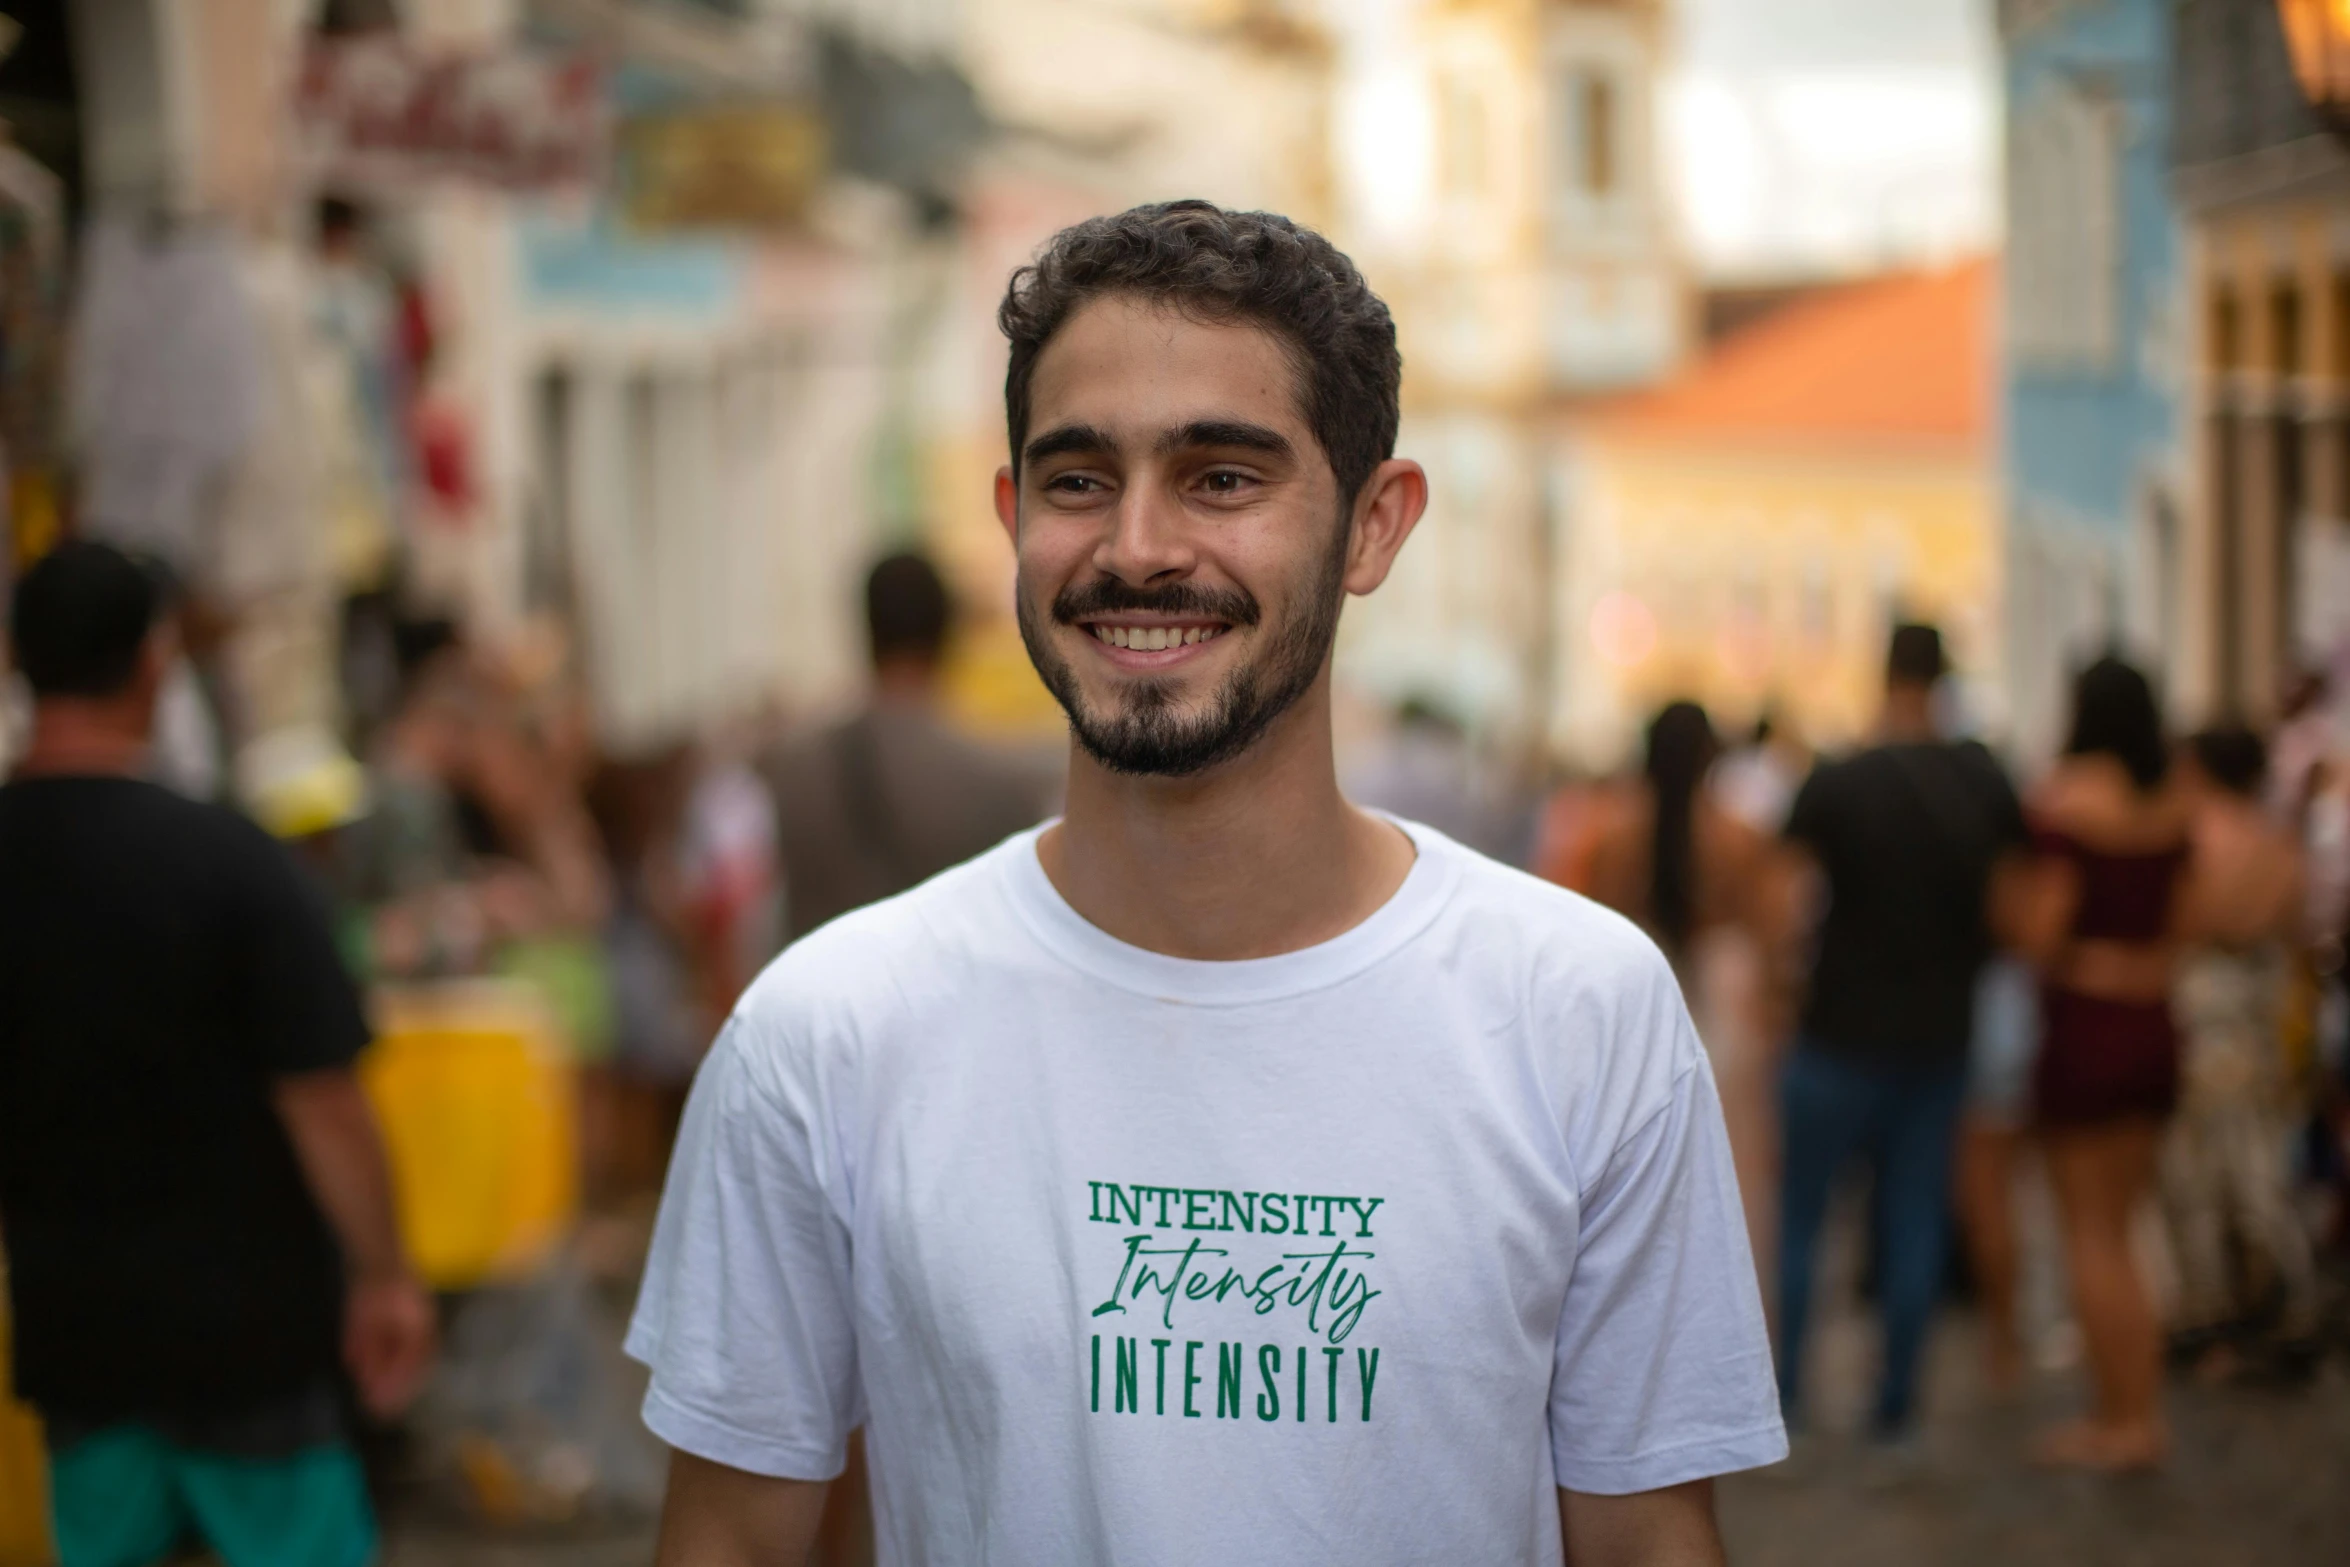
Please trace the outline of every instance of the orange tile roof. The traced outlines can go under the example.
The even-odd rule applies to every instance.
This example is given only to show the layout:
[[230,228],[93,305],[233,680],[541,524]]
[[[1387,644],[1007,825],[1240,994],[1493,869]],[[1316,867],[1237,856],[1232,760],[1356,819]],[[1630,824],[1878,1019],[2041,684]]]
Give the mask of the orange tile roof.
[[1993,361],[1989,330],[1997,275],[1992,261],[1977,259],[1932,272],[1890,275],[1830,288],[1792,303],[1734,334],[1668,382],[1597,405],[1590,413],[1602,429],[1643,436],[1719,436],[1746,440],[1981,447],[1991,430]]

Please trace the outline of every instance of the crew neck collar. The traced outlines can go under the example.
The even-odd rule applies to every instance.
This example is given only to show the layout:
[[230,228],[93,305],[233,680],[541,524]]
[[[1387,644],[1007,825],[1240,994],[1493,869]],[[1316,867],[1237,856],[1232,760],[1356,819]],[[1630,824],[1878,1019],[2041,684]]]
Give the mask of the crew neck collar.
[[1381,961],[1426,927],[1446,902],[1458,878],[1461,850],[1443,835],[1420,824],[1376,812],[1406,833],[1416,850],[1413,865],[1396,891],[1364,921],[1328,940],[1293,952],[1246,960],[1201,960],[1170,956],[1124,942],[1084,918],[1064,898],[1045,873],[1036,851],[1037,841],[1053,822],[1031,829],[1006,843],[1008,893],[1020,916],[1043,945],[1067,963],[1094,978],[1145,996],[1193,1005],[1244,1005],[1276,1000],[1335,985]]

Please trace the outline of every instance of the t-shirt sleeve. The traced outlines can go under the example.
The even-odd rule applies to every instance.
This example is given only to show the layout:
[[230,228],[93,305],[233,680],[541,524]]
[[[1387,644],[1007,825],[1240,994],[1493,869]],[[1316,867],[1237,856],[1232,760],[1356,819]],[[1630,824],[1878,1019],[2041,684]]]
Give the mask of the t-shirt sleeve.
[[860,1420],[847,1227],[827,1191],[813,1098],[769,1083],[753,1055],[755,1024],[738,1015],[726,1028],[696,1077],[670,1169],[627,1350],[653,1372],[643,1417],[653,1433],[678,1449],[749,1473],[813,1481],[835,1478],[845,1463],[847,1437]]
[[247,968],[247,1015],[238,1043],[255,1069],[273,1076],[349,1066],[371,1038],[357,988],[338,946],[326,895],[283,846],[246,823],[239,826],[249,833],[243,872],[234,879],[242,895],[242,955]]
[[1690,1038],[1687,1060],[1666,1103],[1623,1139],[1604,1168],[1588,1180],[1576,1261],[1559,1323],[1549,1412],[1556,1481],[1564,1489],[1604,1495],[1631,1494],[1777,1462],[1787,1453],[1767,1335],[1719,1098],[1703,1053]]

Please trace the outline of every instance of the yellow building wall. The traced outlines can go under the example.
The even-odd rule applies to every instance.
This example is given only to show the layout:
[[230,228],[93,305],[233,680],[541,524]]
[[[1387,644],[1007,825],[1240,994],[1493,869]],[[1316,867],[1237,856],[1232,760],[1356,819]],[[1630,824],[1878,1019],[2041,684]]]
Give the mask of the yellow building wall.
[[1815,745],[1836,747],[1867,732],[1881,696],[1885,635],[1895,618],[1923,618],[1941,625],[1960,675],[1986,689],[1996,672],[2000,538],[1989,464],[1982,457],[1842,449],[1760,449],[1599,436],[1581,444],[1561,588],[1560,705],[1553,739],[1585,766],[1611,766],[1622,760],[1647,717],[1665,701],[1688,696],[1705,704],[1721,725],[1739,726],[1769,708]]

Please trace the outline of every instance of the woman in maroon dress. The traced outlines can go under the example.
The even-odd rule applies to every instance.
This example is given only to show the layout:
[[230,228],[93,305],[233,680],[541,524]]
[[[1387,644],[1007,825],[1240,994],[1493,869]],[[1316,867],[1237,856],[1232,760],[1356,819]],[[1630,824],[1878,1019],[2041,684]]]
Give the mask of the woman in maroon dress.
[[2172,776],[2157,703],[2143,674],[2110,657],[2087,668],[2076,682],[2073,727],[2065,753],[2029,803],[2038,861],[2023,902],[2020,934],[2042,977],[2044,1032],[2034,1080],[2034,1109],[2062,1222],[2073,1304],[2084,1334],[2095,1395],[2091,1416],[2046,1434],[2038,1450],[2044,1461],[2106,1470],[2158,1463],[2168,1446],[2160,1405],[2161,1331],[2130,1249],[2131,1218],[2153,1191],[2162,1126],[2177,1100],[2180,1050],[2169,1007],[2186,903],[2190,803]]

